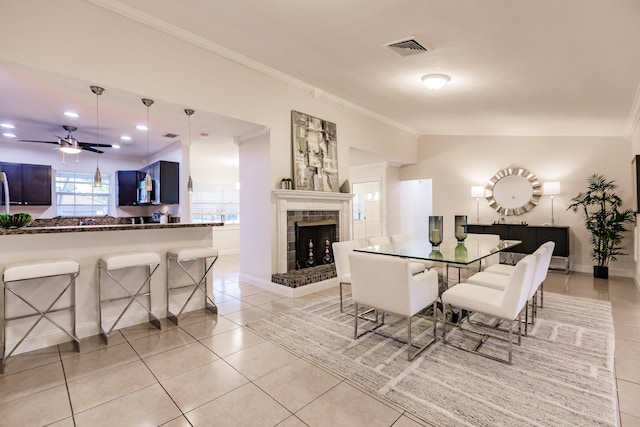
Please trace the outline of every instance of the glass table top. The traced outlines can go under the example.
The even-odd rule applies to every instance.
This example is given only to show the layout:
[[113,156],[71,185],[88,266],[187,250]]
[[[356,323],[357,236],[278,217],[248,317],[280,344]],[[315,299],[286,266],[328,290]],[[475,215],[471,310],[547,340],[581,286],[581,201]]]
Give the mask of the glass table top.
[[441,243],[439,248],[433,247],[427,238],[401,242],[378,245],[360,248],[354,251],[410,258],[442,262],[453,264],[467,265],[507,249],[518,245],[522,241],[514,240],[501,240],[497,245],[493,242],[482,239],[468,239],[464,242],[460,243],[455,240],[446,240]]

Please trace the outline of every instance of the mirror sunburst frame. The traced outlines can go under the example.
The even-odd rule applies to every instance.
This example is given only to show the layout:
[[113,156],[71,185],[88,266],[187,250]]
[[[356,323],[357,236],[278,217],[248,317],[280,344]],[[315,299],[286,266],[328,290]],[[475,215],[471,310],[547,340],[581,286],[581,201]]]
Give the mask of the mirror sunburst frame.
[[[541,188],[541,184],[535,175],[526,169],[520,168],[506,168],[497,172],[488,182],[486,188],[486,199],[490,206],[501,215],[510,216],[523,214],[533,209],[537,204],[542,193]],[[522,205],[518,206],[504,206],[505,200],[496,200],[495,195],[497,187],[496,186],[500,187],[500,181],[507,177],[520,177],[531,185],[531,194],[528,200],[523,201]],[[528,195],[518,195],[525,199]],[[508,181],[502,181],[504,185]],[[517,195],[512,196],[515,199]]]

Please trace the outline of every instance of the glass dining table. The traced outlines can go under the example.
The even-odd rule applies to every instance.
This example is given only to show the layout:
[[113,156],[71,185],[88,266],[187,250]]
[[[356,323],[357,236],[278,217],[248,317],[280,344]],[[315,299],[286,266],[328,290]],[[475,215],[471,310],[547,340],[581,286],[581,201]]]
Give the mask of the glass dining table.
[[[490,256],[521,244],[520,240],[501,240],[497,243],[483,239],[469,239],[465,242],[458,242],[454,240],[445,240],[438,247],[434,247],[426,238],[407,241],[370,246],[357,249],[354,251],[369,253],[442,263],[446,266],[467,267],[471,264],[478,262],[481,269],[482,260]],[[447,268],[443,268],[444,283],[448,284]]]

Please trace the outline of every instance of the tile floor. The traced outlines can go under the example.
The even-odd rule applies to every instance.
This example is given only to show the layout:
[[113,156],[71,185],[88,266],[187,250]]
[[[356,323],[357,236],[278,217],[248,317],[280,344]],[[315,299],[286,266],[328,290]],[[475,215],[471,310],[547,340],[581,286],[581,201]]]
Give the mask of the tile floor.
[[[263,339],[243,326],[247,322],[306,303],[329,293],[337,292],[337,288],[296,300],[287,299],[238,282],[238,256],[222,256],[216,265],[214,289],[219,311],[218,317],[201,311],[183,317],[179,328],[165,321],[161,332],[144,324],[124,329],[113,335],[108,346],[104,346],[98,337],[84,338],[81,353],[75,353],[69,344],[51,347],[10,358],[0,381],[0,426],[172,426],[353,426],[357,425],[405,427],[427,425],[393,404],[386,402],[333,373],[324,370]],[[544,290],[612,301],[616,338],[616,371],[619,391],[620,415],[623,427],[640,426],[640,322],[640,296],[631,279],[594,280],[589,274],[550,273]]]

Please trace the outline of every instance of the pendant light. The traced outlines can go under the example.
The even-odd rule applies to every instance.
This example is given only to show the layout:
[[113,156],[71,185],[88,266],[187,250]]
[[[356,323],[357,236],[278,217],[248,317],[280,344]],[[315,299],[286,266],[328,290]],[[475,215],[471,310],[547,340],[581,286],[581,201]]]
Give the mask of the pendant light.
[[[142,103],[146,106],[147,114],[146,118],[147,136],[147,162],[149,157],[149,108],[154,102],[153,100],[146,98],[142,98]],[[144,179],[145,185],[145,191],[153,191],[153,186],[152,179],[150,169],[148,169]]]
[[[191,142],[191,126],[190,122],[191,118],[195,111],[192,109],[184,109],[184,111],[188,117],[188,127],[189,131],[188,136],[188,145],[190,148]],[[188,192],[193,192],[193,181],[190,173],[188,179],[187,188]]]
[[[99,96],[104,92],[104,88],[97,86],[90,86],[91,91],[96,95],[96,144],[99,144]],[[100,153],[96,150],[96,170],[94,175],[93,186],[97,188],[102,187],[102,181],[101,174],[99,168],[99,157]]]

